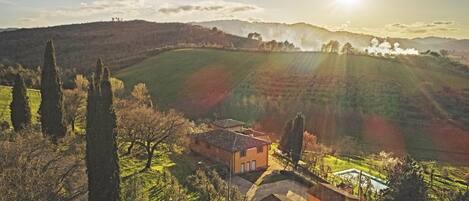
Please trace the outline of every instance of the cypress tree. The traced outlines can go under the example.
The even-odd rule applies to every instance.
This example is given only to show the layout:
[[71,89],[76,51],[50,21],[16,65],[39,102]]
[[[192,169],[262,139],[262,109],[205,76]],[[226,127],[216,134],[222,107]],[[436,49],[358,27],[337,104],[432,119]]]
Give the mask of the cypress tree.
[[109,185],[106,192],[108,196],[105,198],[112,198],[109,200],[119,200],[119,169],[117,151],[117,145],[116,140],[117,132],[116,115],[113,106],[113,94],[111,85],[110,80],[110,72],[108,68],[104,68],[103,77],[101,84],[102,120],[103,122],[102,126],[103,130],[102,132],[103,138],[102,144],[104,149],[106,149],[102,151],[106,154],[103,159],[107,160],[105,171],[104,169],[105,178],[108,178]]
[[87,103],[86,126],[86,158],[87,172],[88,180],[89,200],[95,200],[94,197],[99,194],[99,183],[96,178],[98,175],[97,156],[95,148],[96,148],[96,141],[97,131],[95,127],[99,124],[97,116],[98,114],[96,109],[97,107],[97,97],[98,95],[94,75],[90,81],[87,98]]
[[295,119],[293,125],[291,142],[290,143],[291,151],[291,155],[292,161],[296,168],[301,157],[303,144],[303,136],[305,129],[305,122],[304,117],[302,114],[298,114]]
[[282,137],[280,141],[279,148],[282,152],[288,154],[289,156],[291,149],[290,142],[292,131],[293,124],[293,120],[288,120],[284,127],[283,133],[284,132]]
[[113,95],[110,82],[110,73],[108,69],[104,67],[102,61],[98,59],[96,76],[91,81],[88,95],[86,139],[87,141],[87,149],[86,154],[88,173],[89,200],[93,201],[108,200],[112,201],[119,200],[119,171],[116,138],[116,116],[113,107]]
[[18,131],[27,127],[31,125],[31,110],[29,104],[29,99],[27,95],[27,89],[25,85],[23,77],[18,73],[15,78],[14,85],[12,91],[12,101],[10,105],[11,115],[11,121],[13,125],[15,131]]
[[95,80],[96,87],[97,85],[99,89],[100,87],[101,81],[103,80],[103,76],[104,66],[103,62],[100,58],[99,60],[98,58],[96,66],[95,79]]
[[39,111],[40,115],[40,119],[42,131],[45,135],[49,135],[55,143],[59,138],[66,136],[66,129],[64,117],[63,94],[57,65],[56,64],[55,51],[54,46],[52,41],[48,41],[46,47],[44,55],[44,64],[42,68],[41,77],[41,101]]

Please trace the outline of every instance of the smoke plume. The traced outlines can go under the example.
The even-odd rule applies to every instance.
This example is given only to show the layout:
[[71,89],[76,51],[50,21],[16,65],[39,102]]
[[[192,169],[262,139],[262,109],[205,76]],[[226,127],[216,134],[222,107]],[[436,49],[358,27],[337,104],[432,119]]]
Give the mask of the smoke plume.
[[392,46],[392,44],[385,40],[381,43],[380,42],[377,38],[373,38],[370,43],[370,46],[365,48],[365,50],[368,54],[373,55],[389,56],[400,55],[417,55],[420,53],[415,48],[411,48],[405,49],[400,48],[400,44],[396,42]]

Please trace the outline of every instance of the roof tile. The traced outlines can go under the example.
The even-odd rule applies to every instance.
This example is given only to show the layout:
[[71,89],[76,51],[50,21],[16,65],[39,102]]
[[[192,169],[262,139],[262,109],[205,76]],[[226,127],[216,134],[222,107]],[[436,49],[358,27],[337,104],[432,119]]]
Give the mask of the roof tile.
[[219,129],[220,130],[214,130],[199,134],[195,134],[194,138],[199,140],[204,141],[212,145],[231,152],[243,150],[251,148],[271,144],[269,142],[256,138],[242,134],[227,130],[223,130]]

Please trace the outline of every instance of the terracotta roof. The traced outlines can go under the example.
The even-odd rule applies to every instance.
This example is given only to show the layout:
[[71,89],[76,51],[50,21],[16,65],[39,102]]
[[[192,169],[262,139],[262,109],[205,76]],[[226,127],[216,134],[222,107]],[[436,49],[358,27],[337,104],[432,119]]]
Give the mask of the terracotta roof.
[[263,201],[292,201],[292,200],[283,195],[275,194],[270,194],[270,195],[260,200]]
[[318,184],[309,189],[308,192],[309,194],[314,196],[322,200],[326,201],[330,200],[339,201],[346,201],[344,200],[352,201],[354,200],[359,201],[358,197],[355,196],[347,192],[332,185],[324,183],[318,183]]
[[245,123],[237,120],[229,119],[225,119],[221,120],[217,120],[212,123],[214,125],[221,128],[229,128],[238,126],[242,126],[246,124]]
[[251,148],[270,144],[269,142],[256,138],[242,134],[238,133],[232,131],[219,129],[220,130],[214,130],[199,134],[195,134],[194,138],[201,141],[204,141],[214,146],[231,152],[243,150]]
[[247,135],[260,136],[265,136],[269,134],[259,131],[255,130],[251,128],[249,128],[245,129],[242,133],[243,133]]
[[263,132],[257,131],[251,128],[248,128],[240,132],[246,135],[252,136],[260,139],[263,140],[270,142],[272,141],[269,134]]

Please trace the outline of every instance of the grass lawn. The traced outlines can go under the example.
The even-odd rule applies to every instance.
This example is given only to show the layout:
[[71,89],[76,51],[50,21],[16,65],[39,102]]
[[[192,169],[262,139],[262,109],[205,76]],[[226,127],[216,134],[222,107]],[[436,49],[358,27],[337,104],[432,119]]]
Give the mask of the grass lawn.
[[324,158],[325,165],[331,167],[332,171],[333,172],[337,172],[349,169],[355,169],[360,170],[378,178],[384,179],[387,177],[386,176],[378,171],[377,171],[370,165],[368,164],[372,163],[372,159],[367,159],[361,160],[349,158],[341,158],[329,155]]
[[213,167],[220,166],[220,164],[210,161],[203,157],[195,154],[193,153],[186,153],[182,154],[173,154],[169,156],[170,159],[175,165],[169,167],[169,171],[171,171],[176,178],[182,183],[184,183],[189,175],[192,175],[196,169],[200,166],[199,162],[202,162],[203,165],[209,167]]
[[[464,175],[469,171],[469,167],[463,167],[447,165],[438,164],[434,162],[420,162],[427,170],[424,174],[424,179],[428,186],[430,183],[430,175],[428,172],[429,168],[434,170],[433,189],[438,190],[443,190],[447,189],[454,190],[465,190],[466,186],[463,184],[464,180]],[[345,170],[350,169],[357,169],[384,180],[386,180],[386,175],[376,170],[372,165],[378,163],[372,159],[368,157],[360,160],[361,159],[348,158],[344,157],[326,156],[324,159],[325,165],[331,167],[332,172],[336,172]],[[441,177],[443,170],[447,172],[448,176],[447,178]]]
[[[11,127],[10,115],[10,111],[11,95],[11,87],[7,86],[0,86],[0,121],[7,121]],[[32,114],[32,119],[33,123],[38,121],[38,112],[40,101],[40,94],[39,90],[29,89],[27,93],[30,101],[31,112]]]
[[[168,171],[174,176],[179,184],[185,185],[188,176],[192,175],[196,162],[197,158],[191,157],[185,154],[177,154],[157,153],[154,157],[150,170],[140,172],[145,165],[146,161],[144,158],[140,159],[128,156],[120,156],[120,172],[122,180],[122,193],[126,193],[130,189],[136,189],[138,196],[143,199],[151,198],[151,200],[159,200],[158,195],[156,194],[152,194],[152,190],[155,186],[164,185],[160,182]],[[192,195],[187,200],[195,200],[196,198],[194,194],[190,193]],[[135,196],[131,198],[135,200]]]

